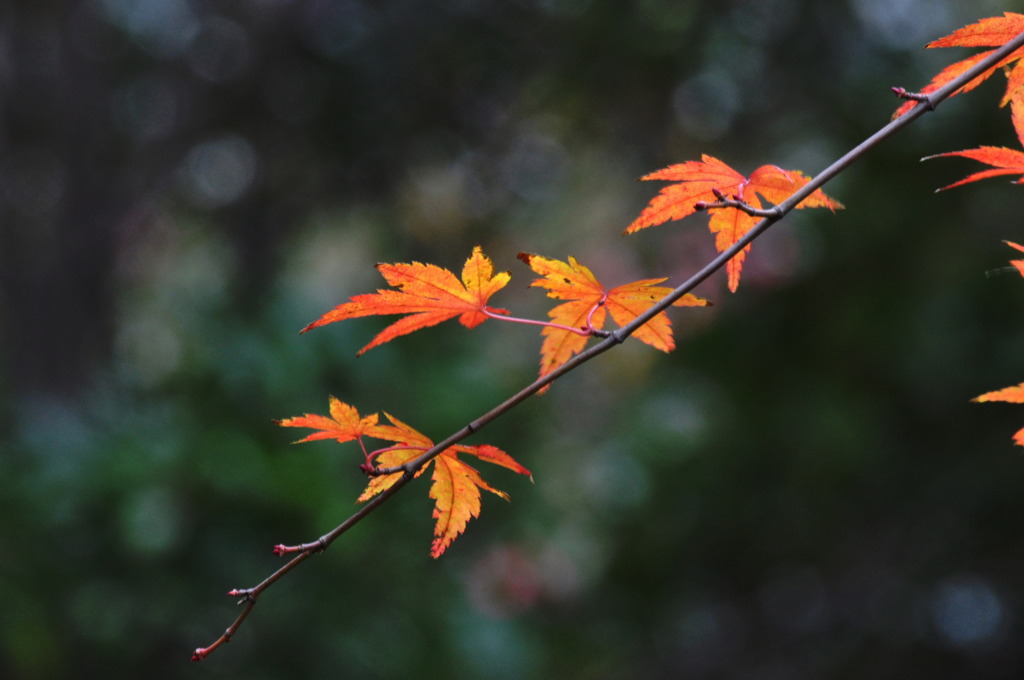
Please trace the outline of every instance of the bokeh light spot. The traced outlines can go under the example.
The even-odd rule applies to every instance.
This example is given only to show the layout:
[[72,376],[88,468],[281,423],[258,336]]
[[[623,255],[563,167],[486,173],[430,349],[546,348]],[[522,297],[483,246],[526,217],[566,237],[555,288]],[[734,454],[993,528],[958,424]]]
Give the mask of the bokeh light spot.
[[968,647],[990,642],[999,633],[1004,617],[1004,605],[994,589],[984,580],[972,577],[950,578],[940,584],[931,598],[930,606],[933,623],[943,639],[952,646]]
[[248,141],[236,135],[229,135],[196,145],[187,154],[181,169],[183,189],[189,201],[198,207],[207,209],[223,207],[236,201],[249,189],[255,180],[258,160],[256,152]]

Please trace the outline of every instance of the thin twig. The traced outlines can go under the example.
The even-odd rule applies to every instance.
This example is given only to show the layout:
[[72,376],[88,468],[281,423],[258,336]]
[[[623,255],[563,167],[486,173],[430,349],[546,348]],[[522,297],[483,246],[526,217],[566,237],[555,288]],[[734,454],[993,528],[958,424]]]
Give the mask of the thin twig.
[[787,199],[773,207],[750,231],[658,302],[627,324],[532,383],[434,446],[415,459],[401,466],[402,476],[390,487],[369,501],[340,525],[314,542],[297,546],[298,554],[254,588],[230,591],[235,596],[242,595],[243,610],[229,628],[210,646],[194,650],[193,661],[200,661],[220,646],[229,642],[255,606],[258,597],[273,584],[311,556],[326,549],[335,540],[372,512],[407,484],[424,465],[450,447],[460,442],[570,371],[619,344],[660,313],[665,310],[721,268],[740,251],[765,232],[771,225],[785,217],[802,201],[852,164],[869,150],[928,112],[978,75],[1024,45],[1024,32],[1013,39],[955,79],[930,94],[910,93],[902,89],[896,90],[899,97],[919,101],[918,105],[889,123],[830,165]]
[[719,189],[712,189],[719,198],[716,202],[699,201],[694,204],[694,209],[698,211],[702,211],[720,208],[735,208],[752,216],[765,218],[774,217],[777,219],[780,215],[776,207],[765,209],[756,208],[748,203],[736,197],[727,197]]
[[255,587],[249,589],[229,591],[230,596],[244,595],[239,604],[244,604],[243,610],[225,632],[212,644],[204,648],[197,648],[192,655],[192,661],[201,661],[217,648],[230,641],[254,607],[259,596],[273,584],[311,556],[325,550],[335,540],[372,512],[412,479],[414,474],[406,473],[390,487],[369,501],[341,524],[317,540],[305,546],[299,553]]

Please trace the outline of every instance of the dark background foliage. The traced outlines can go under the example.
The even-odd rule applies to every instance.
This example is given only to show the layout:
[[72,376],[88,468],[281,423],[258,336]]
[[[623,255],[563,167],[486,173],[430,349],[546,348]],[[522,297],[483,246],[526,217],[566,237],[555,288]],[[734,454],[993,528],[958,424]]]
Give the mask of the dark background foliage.
[[924,155],[985,144],[1017,145],[997,80],[948,103],[875,151],[827,187],[848,209],[796,213],[755,244],[737,296],[717,277],[699,289],[716,307],[672,311],[680,348],[669,357],[631,342],[591,363],[489,427],[473,441],[499,444],[534,471],[536,485],[496,469],[483,471],[514,503],[486,498],[482,516],[439,562],[428,558],[431,521],[425,483],[414,486],[266,594],[236,640],[198,667],[188,663],[192,648],[210,643],[237,613],[225,591],[254,584],[279,565],[270,546],[315,539],[349,514],[362,483],[356,449],[325,443],[297,446],[271,419],[325,410],[330,393],[368,412],[383,410],[440,439],[532,380],[540,338],[531,328],[442,326],[353,357],[383,324],[357,320],[298,337],[297,330],[340,301],[379,286],[373,262],[422,260],[457,269],[477,243],[514,279],[496,303],[540,317],[547,306],[515,252],[578,257],[610,285],[661,274],[678,283],[714,254],[702,216],[624,238],[619,234],[659,187],[633,181],[644,172],[709,153],[746,172],[765,162],[814,173],[883,124],[896,105],[889,86],[917,87],[964,50],[923,51],[922,44],[980,17],[1023,8],[1015,2],[732,0],[549,1],[171,0],[34,1],[0,7],[0,480],[0,672],[7,677],[362,677],[1018,678],[1021,674],[1024,469],[1009,437],[1024,421],[1019,407],[969,404],[970,397],[1023,379],[1024,285],[1015,275],[985,277],[1012,255],[1000,239],[1020,240],[1021,189],[996,181],[932,195],[971,168],[965,160],[917,162]]

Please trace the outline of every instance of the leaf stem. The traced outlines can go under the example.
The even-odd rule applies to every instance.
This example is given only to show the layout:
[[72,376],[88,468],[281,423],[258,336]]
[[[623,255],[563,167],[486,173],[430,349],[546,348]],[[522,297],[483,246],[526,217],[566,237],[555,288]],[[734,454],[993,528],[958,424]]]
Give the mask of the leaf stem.
[[586,318],[586,327],[590,333],[587,334],[600,334],[601,337],[607,337],[611,333],[601,331],[593,326],[593,317],[599,308],[604,306],[608,298],[608,294],[604,292],[598,302],[591,307]]
[[[407,462],[396,466],[383,468],[379,467],[374,467],[364,468],[364,472],[369,476],[374,477],[392,474],[399,472],[415,473],[418,472],[418,468],[412,469]],[[374,451],[370,457],[374,457],[381,453],[396,450],[417,450],[428,451],[427,447],[420,446],[400,445],[396,445]]]
[[588,328],[577,328],[552,322],[515,317],[508,315],[503,315],[492,312],[485,308],[483,313],[490,318],[511,322],[552,328],[569,332],[588,337],[594,333],[594,329],[588,325]]

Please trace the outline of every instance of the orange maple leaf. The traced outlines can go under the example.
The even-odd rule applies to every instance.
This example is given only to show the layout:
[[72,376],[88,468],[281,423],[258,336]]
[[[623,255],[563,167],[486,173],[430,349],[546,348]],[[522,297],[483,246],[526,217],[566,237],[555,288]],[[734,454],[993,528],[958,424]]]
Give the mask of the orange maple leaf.
[[388,283],[399,290],[380,289],[377,293],[354,296],[305,327],[301,332],[341,320],[376,315],[401,314],[407,315],[384,329],[368,344],[359,351],[359,355],[374,347],[406,334],[458,317],[461,324],[471,329],[484,322],[489,315],[508,314],[507,310],[486,306],[490,297],[510,282],[509,272],[494,274],[492,261],[484,255],[480,246],[476,246],[464,266],[460,280],[450,271],[432,264],[412,263],[378,264],[377,268]]
[[[986,393],[975,398],[971,401],[978,402],[989,402],[996,401],[1020,404],[1024,403],[1024,383],[1021,384]],[[1021,429],[1012,437],[1017,445],[1024,446],[1024,429]]]
[[[982,19],[928,44],[927,48],[953,47],[986,47],[999,48],[1024,31],[1024,15],[1005,11],[1003,17],[991,17]],[[1004,106],[1024,83],[1024,64],[1019,60],[1024,54],[1024,48],[1015,51],[956,91],[954,95],[975,89],[998,69],[1005,66],[1008,80],[1007,87],[1000,105]],[[930,94],[958,77],[996,50],[992,49],[974,55],[944,68],[921,90],[921,94]],[[916,106],[918,102],[914,100],[907,100],[894,113],[892,118],[897,118]],[[1018,63],[1009,67],[1014,60]]]
[[[649,203],[636,220],[627,227],[626,233],[631,233],[672,220],[680,220],[698,211],[697,203],[713,203],[719,200],[716,192],[729,197],[735,197],[756,209],[763,209],[762,198],[773,204],[779,204],[808,182],[809,178],[799,171],[787,171],[773,165],[760,166],[748,178],[721,161],[708,155],[702,155],[702,161],[689,161],[671,166],[644,176],[641,180],[663,180],[677,182],[665,187]],[[727,250],[761,220],[735,207],[710,208],[709,230],[716,236],[716,249],[720,252]],[[751,246],[747,246],[727,263],[728,287],[733,293],[737,289],[743,264]],[[798,204],[796,208],[826,207],[833,211],[844,206],[817,190]]]
[[[1010,264],[1014,266],[1020,274],[1024,277],[1024,259],[1020,259],[1018,260],[1011,260]],[[1016,243],[1009,241],[1003,241],[1008,245],[1013,248],[1019,251],[1024,252],[1024,247]]]
[[[982,146],[974,149],[943,153],[925,157],[921,160],[945,157],[964,157],[994,166],[990,169],[976,172],[956,182],[937,190],[941,191],[990,177],[1004,175],[1022,175],[1014,183],[1019,184],[1024,183],[1024,152],[1004,147]],[[1024,145],[1024,90],[1019,90],[1011,97],[1011,119],[1019,141]]]
[[372,414],[361,418],[356,408],[329,396],[330,417],[313,414],[273,421],[279,425],[285,427],[301,427],[313,429],[317,431],[294,443],[299,443],[327,439],[334,439],[341,443],[356,440],[363,436],[382,438],[381,434],[390,432],[386,426],[378,425],[378,414]]
[[[1021,404],[1024,403],[1024,383],[1021,384],[986,393],[974,398],[972,401],[977,402],[986,402],[997,401]],[[1021,429],[1012,437],[1017,445],[1024,446],[1024,429]],[[1022,276],[1024,276],[1024,259],[1019,260],[1011,260],[1011,263]],[[1018,251],[1024,252],[1024,247],[1016,243],[1009,241],[1003,241],[1008,245]]]
[[[532,282],[530,286],[546,288],[548,297],[568,301],[549,310],[549,317],[558,326],[547,326],[541,331],[544,338],[541,350],[540,376],[544,376],[584,349],[589,337],[588,331],[603,329],[607,314],[621,327],[627,324],[671,292],[672,288],[656,286],[666,278],[641,280],[606,290],[589,269],[570,256],[566,262],[520,252],[517,256],[542,276]],[[670,321],[666,313],[661,312],[634,333],[632,337],[668,353],[675,347]],[[709,302],[690,293],[675,302],[674,306],[709,306]]]
[[[431,555],[437,559],[464,530],[470,519],[478,517],[481,509],[480,489],[485,489],[509,501],[508,495],[486,483],[480,476],[478,471],[457,456],[460,452],[532,477],[531,473],[501,449],[487,444],[474,446],[455,445],[446,449],[416,472],[417,477],[433,464],[432,485],[428,495],[436,501],[432,516],[436,519]],[[400,466],[416,458],[434,446],[434,441],[385,412],[385,415],[392,424],[382,426],[381,438],[396,442],[396,446],[386,448],[376,454],[376,465],[387,468]],[[403,471],[373,477],[358,499],[361,503],[370,499],[389,488],[402,476]]]

